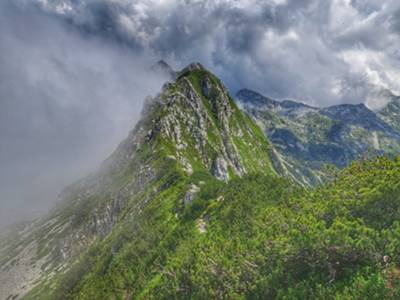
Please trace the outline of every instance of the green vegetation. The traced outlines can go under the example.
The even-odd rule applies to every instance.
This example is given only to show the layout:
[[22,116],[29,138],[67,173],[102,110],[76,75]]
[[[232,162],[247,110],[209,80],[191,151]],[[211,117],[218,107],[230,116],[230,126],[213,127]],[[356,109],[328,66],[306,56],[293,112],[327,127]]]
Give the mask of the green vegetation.
[[[77,249],[78,254],[54,271],[54,276],[40,282],[26,295],[26,299],[266,299],[400,299],[400,159],[380,158],[355,162],[341,172],[331,165],[324,166],[330,182],[316,189],[306,189],[274,174],[269,157],[270,144],[256,124],[241,112],[227,95],[218,79],[204,70],[199,69],[180,75],[176,83],[170,85],[164,93],[162,101],[153,103],[137,130],[113,157],[118,163],[93,192],[81,199],[77,195],[85,194],[79,190],[71,192],[71,206],[56,211],[63,217],[36,234],[51,237],[51,244],[39,239],[40,257],[47,255],[55,244],[69,233],[49,230],[69,222],[66,231],[80,229],[95,220],[116,195],[124,200],[115,215],[111,230],[104,235],[89,232],[85,246]],[[217,156],[229,161],[228,169],[230,181],[219,180],[213,175],[212,162]],[[205,78],[211,81],[211,88],[204,94],[203,87]],[[234,172],[234,168],[247,171],[241,176]],[[320,132],[332,124],[320,124]],[[140,182],[144,179],[143,184],[132,187],[132,183]],[[190,97],[181,97],[189,89]],[[183,161],[190,164],[190,173]],[[136,142],[135,148],[130,143],[131,139]]]
[[[340,173],[337,179],[326,186],[315,190],[302,190],[283,179],[261,175],[232,180],[227,184],[217,181],[206,173],[195,173],[187,180],[182,178],[173,180],[167,189],[162,190],[138,218],[121,224],[108,239],[97,244],[83,257],[81,263],[90,264],[81,277],[75,274],[81,270],[81,264],[74,268],[62,279],[60,287],[52,297],[72,299],[148,299],[244,299],[398,299],[400,294],[400,160],[379,159],[355,163]],[[195,183],[203,182],[202,189],[190,207],[184,207],[177,199],[181,198],[186,187],[190,182]],[[206,233],[201,233],[198,228],[199,218],[205,222]]]

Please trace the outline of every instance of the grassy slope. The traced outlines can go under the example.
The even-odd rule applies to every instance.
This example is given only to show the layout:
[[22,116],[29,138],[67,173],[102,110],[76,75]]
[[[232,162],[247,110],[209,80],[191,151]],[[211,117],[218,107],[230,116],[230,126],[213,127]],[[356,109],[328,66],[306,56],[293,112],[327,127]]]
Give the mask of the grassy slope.
[[158,299],[184,298],[189,299],[211,299],[216,298],[239,299],[245,298],[264,299],[398,299],[400,295],[400,253],[399,248],[400,222],[400,159],[393,161],[383,158],[375,160],[355,163],[343,171],[339,178],[328,186],[312,191],[298,191],[283,180],[260,176],[239,179],[218,191],[218,195],[224,195],[224,200],[211,205],[208,211],[208,232],[204,234],[195,234],[182,241],[178,249],[170,253],[158,275],[156,285],[147,288],[143,298]]
[[[140,220],[120,226],[118,235],[125,231],[126,240],[117,243],[111,237],[91,253],[96,253],[95,265],[74,288],[70,298],[80,299],[124,299],[128,296],[134,299],[241,299],[245,298],[262,299],[397,299],[400,295],[400,254],[399,250],[400,222],[400,159],[392,161],[383,158],[378,160],[355,163],[343,171],[338,179],[325,187],[313,191],[299,190],[283,179],[262,175],[236,179],[226,184],[216,181],[207,174],[194,174],[191,180],[196,182],[207,181],[207,187],[197,197],[192,206],[178,211],[179,217],[175,218],[176,206],[176,197],[179,190],[179,182],[159,194],[145,211]],[[200,218],[205,220],[207,233],[200,233],[196,225]],[[383,261],[384,256],[388,256],[388,262]]]
[[[399,297],[399,242],[400,226],[398,222],[400,203],[400,160],[394,161],[380,159],[376,161],[357,163],[346,169],[335,183],[316,191],[290,195],[290,186],[278,179],[256,177],[237,180],[218,192],[224,195],[224,199],[209,210],[208,234],[190,236],[178,249],[172,252],[157,277],[157,284],[146,289],[145,298],[235,298],[251,297],[258,298],[308,298],[331,299],[335,298],[382,299]],[[385,255],[390,259],[388,263],[382,262]]]
[[[398,299],[400,295],[400,254],[399,250],[400,224],[400,159],[393,161],[384,158],[354,163],[343,171],[332,183],[315,190],[303,190],[282,179],[270,175],[262,169],[254,170],[251,175],[225,183],[218,181],[208,173],[207,169],[199,166],[191,176],[185,174],[175,160],[165,158],[175,149],[166,141],[157,136],[153,149],[154,161],[163,172],[145,191],[133,198],[148,199],[147,205],[137,208],[133,199],[118,223],[107,238],[92,245],[73,268],[53,282],[53,286],[39,286],[29,297],[33,299],[232,299],[252,298],[257,299]],[[200,186],[201,190],[189,207],[183,207],[182,200],[190,183]],[[241,115],[231,122],[248,122]],[[260,134],[260,143],[267,146],[267,142],[261,142],[262,135],[256,127],[252,131]],[[253,151],[246,147],[241,153],[245,156]],[[206,232],[202,233],[198,227],[204,221]],[[248,166],[257,166],[253,157]]]
[[[122,172],[115,172],[109,188],[123,187],[137,175],[132,176],[140,166],[140,161],[149,163],[157,173],[157,179],[149,184],[144,191],[130,197],[110,235],[104,240],[95,239],[89,249],[85,250],[66,273],[56,274],[53,279],[40,284],[27,295],[25,299],[49,299],[80,298],[85,299],[123,297],[129,294],[136,294],[143,291],[149,283],[155,283],[164,259],[164,254],[175,248],[177,243],[187,235],[197,231],[195,214],[188,219],[195,209],[196,214],[204,212],[208,207],[208,201],[196,201],[188,213],[182,201],[189,186],[194,183],[201,188],[200,195],[212,194],[217,187],[225,185],[209,174],[208,170],[200,161],[199,154],[195,148],[194,140],[184,127],[183,136],[187,145],[181,152],[193,166],[194,173],[190,176],[182,169],[178,161],[173,158],[178,150],[173,143],[154,128],[155,133],[151,139],[138,150],[131,166],[124,167]],[[232,138],[247,173],[274,174],[267,155],[268,143],[257,126],[237,109],[233,101],[229,99],[233,112],[229,120],[229,126],[232,131]],[[215,85],[220,85],[219,80],[205,70],[196,70],[182,76],[180,80],[168,88],[163,95],[170,96],[180,92],[183,77],[188,77],[207,109],[214,122],[208,131],[208,156],[212,157],[222,141],[218,117],[212,109],[218,99],[205,97],[201,92],[200,82],[205,75],[211,77]],[[107,205],[106,198],[100,194],[80,203],[75,207],[69,207],[67,215],[74,209],[79,215],[80,224],[90,217],[91,208],[101,205]],[[157,122],[167,115],[168,106],[155,102],[148,112],[148,118]],[[183,98],[178,104],[181,110],[190,116],[190,109]],[[243,134],[240,139],[235,136],[239,129]],[[146,131],[150,129],[145,125]]]
[[[239,109],[233,100],[229,96],[229,104],[233,111],[233,113],[229,120],[229,126],[231,130],[231,135],[233,142],[237,148],[242,162],[249,174],[253,173],[274,174],[274,172],[267,154],[270,148],[269,143],[260,129],[252,120]],[[181,77],[187,76],[198,94],[199,94],[203,102],[214,122],[215,130],[208,134],[208,139],[211,141],[222,139],[219,131],[220,125],[214,106],[215,107],[214,101],[218,101],[218,95],[209,97],[204,96],[201,90],[201,81],[205,76],[209,77],[215,86],[223,86],[222,82],[212,74],[205,70],[196,70],[191,72],[188,74],[182,74]],[[242,136],[237,135],[239,130],[242,132]]]

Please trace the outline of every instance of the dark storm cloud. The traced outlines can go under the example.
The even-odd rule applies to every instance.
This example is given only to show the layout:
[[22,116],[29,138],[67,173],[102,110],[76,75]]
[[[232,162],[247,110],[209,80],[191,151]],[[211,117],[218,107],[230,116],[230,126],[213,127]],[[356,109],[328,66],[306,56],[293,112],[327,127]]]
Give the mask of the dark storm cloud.
[[398,13],[400,6],[399,1],[347,0],[241,0],[198,1],[192,0],[145,0],[49,1],[41,0],[42,8],[88,31],[110,37],[130,46],[138,52],[149,52],[172,61],[177,65],[182,66],[197,59],[219,74],[233,91],[243,87],[252,88],[278,98],[296,98],[317,105],[366,101],[373,106],[379,106],[379,100],[370,100],[369,95],[371,90],[388,89],[398,92],[400,88],[397,81],[399,64],[397,46],[400,41],[398,34]]
[[30,216],[42,211],[55,201],[57,195],[62,188],[99,165],[102,161],[124,137],[133,126],[139,115],[142,101],[146,95],[155,93],[159,88],[163,80],[148,72],[149,66],[155,61],[151,58],[134,55],[130,49],[113,45],[97,37],[82,34],[62,24],[53,16],[44,14],[31,6],[16,6],[10,2],[4,0],[0,5],[0,219],[0,226],[25,216]]

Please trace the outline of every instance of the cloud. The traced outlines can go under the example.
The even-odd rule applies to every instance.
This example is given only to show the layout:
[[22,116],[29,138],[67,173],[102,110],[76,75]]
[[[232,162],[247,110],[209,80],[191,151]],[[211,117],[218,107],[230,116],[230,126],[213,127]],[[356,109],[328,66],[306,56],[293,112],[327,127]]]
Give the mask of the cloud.
[[230,0],[205,1],[187,0],[110,0],[86,1],[66,0],[62,1],[40,0],[42,9],[51,12],[86,31],[106,36],[126,44],[140,52],[150,52],[182,66],[194,60],[199,60],[220,75],[233,91],[243,87],[253,88],[276,98],[296,98],[317,105],[326,105],[347,102],[363,102],[367,97],[370,89],[390,89],[396,92],[400,90],[398,79],[399,59],[398,51],[400,3],[394,0],[379,2],[371,0],[282,0],[276,1],[244,0],[240,1]]
[[95,36],[83,34],[51,15],[45,14],[34,7],[25,5],[17,6],[4,0],[0,5],[0,195],[0,227],[19,218],[35,215],[47,209],[55,200],[62,187],[74,181],[99,165],[128,133],[133,127],[140,113],[142,102],[145,96],[156,93],[164,80],[149,72],[149,66],[154,62],[154,58],[137,55],[129,48],[113,44]]

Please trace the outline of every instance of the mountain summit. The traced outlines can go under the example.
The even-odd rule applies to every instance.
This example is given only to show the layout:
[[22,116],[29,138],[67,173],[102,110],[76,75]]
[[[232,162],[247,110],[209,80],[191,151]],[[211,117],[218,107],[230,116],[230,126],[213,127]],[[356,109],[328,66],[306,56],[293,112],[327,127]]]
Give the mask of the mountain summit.
[[[260,130],[251,119],[240,111],[221,82],[199,63],[192,63],[176,74],[174,82],[165,84],[158,96],[146,102],[141,119],[129,136],[103,164],[97,172],[64,190],[59,204],[49,215],[13,235],[12,243],[4,243],[0,249],[0,259],[2,266],[0,274],[0,298],[19,297],[28,293],[27,298],[40,299],[46,295],[56,295],[55,299],[67,294],[77,285],[88,268],[93,267],[89,261],[80,262],[81,256],[98,257],[98,246],[116,255],[125,251],[129,243],[140,242],[139,236],[147,234],[139,229],[151,223],[161,231],[153,238],[158,239],[167,234],[180,222],[180,216],[197,195],[211,186],[250,174],[275,174],[268,156],[270,146]],[[66,276],[74,276],[71,286],[62,286]],[[162,61],[158,65],[162,70],[171,71]],[[74,266],[79,264],[78,271]],[[130,242],[123,243],[128,238]]]
[[163,60],[161,60],[159,61],[151,67],[151,70],[154,72],[159,73],[165,76],[169,79],[173,80],[176,78],[177,74],[177,72],[173,70],[171,66]]

